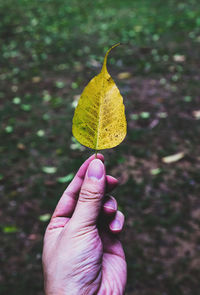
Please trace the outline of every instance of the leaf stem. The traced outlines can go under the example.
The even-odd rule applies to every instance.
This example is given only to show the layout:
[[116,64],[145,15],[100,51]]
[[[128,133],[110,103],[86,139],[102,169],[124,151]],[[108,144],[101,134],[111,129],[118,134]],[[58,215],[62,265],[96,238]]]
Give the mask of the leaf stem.
[[97,150],[95,150],[95,159],[97,159]]

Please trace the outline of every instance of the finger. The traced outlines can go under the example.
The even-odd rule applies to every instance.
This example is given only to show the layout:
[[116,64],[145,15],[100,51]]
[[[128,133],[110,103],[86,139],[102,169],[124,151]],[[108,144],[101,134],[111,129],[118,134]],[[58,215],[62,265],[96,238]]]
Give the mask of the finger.
[[122,231],[124,223],[124,216],[122,212],[121,211],[117,211],[115,216],[113,220],[110,222],[109,227],[109,228],[112,232],[113,233],[118,233]]
[[[95,159],[95,155],[93,155],[85,161],[79,169],[77,173],[72,181],[64,192],[58,203],[54,212],[52,218],[57,217],[71,217],[72,214],[76,205],[78,195],[82,185],[85,175],[85,174],[90,163]],[[101,160],[101,161],[105,161],[103,155],[99,154],[97,154],[97,158]]]
[[105,253],[117,255],[124,259],[125,259],[125,257],[123,249],[121,243],[118,238],[117,235],[114,235],[107,231],[103,231],[101,232],[100,233],[101,239],[103,243],[104,247],[104,251]]
[[109,175],[106,175],[106,191],[107,193],[113,190],[118,184],[118,180],[115,178]]
[[112,196],[107,195],[105,198],[105,200],[103,206],[103,213],[109,216],[111,216],[115,214],[117,210],[117,203],[116,199]]
[[57,218],[53,218],[50,223],[48,227],[49,230],[55,229],[62,228],[67,224],[70,219],[71,218],[63,217],[55,217]]
[[75,210],[73,215],[71,219],[72,224],[73,224],[79,228],[84,228],[90,226],[96,226],[97,219],[101,210],[105,190],[106,182],[105,168],[103,163],[99,159],[95,159],[90,163],[87,171],[85,175],[85,178],[80,191],[79,196]]
[[[100,232],[101,239],[104,247],[104,257],[109,257],[113,268],[115,271],[116,276],[120,278],[120,283],[117,294],[124,294],[124,290],[126,285],[127,271],[127,267],[125,258],[125,254],[123,250],[122,245],[120,241],[117,237],[117,236],[112,235],[111,233],[107,231],[102,231],[104,232]],[[104,291],[102,293],[100,287],[99,293],[101,294],[105,294]]]

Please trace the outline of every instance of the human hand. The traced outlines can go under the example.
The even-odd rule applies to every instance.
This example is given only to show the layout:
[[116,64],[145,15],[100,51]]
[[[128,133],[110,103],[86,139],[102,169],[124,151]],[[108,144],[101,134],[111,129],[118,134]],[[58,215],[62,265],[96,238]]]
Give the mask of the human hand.
[[123,214],[117,210],[117,201],[112,197],[104,196],[106,191],[112,190],[117,184],[117,180],[110,176],[106,176],[103,162],[103,156],[99,153],[96,160],[93,155],[83,163],[76,175],[63,194],[53,214],[45,234],[43,252],[43,264],[45,287],[45,295],[92,295],[96,294],[101,295],[122,295],[126,284],[126,263],[123,248],[116,234],[122,230],[124,219]]

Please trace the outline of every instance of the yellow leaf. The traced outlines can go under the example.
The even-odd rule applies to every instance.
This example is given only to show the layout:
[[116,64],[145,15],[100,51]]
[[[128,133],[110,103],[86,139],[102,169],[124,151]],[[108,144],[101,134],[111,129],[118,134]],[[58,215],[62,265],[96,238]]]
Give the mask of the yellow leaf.
[[167,164],[168,164],[179,161],[180,160],[185,156],[185,153],[183,152],[182,152],[168,156],[162,158],[162,161]]
[[103,66],[101,72],[91,80],[85,88],[80,98],[74,113],[72,131],[74,136],[82,145],[96,150],[100,150],[114,147],[120,144],[126,135],[127,123],[126,124],[125,110],[122,97],[116,85],[107,70],[107,58],[110,51],[120,44],[116,44],[108,50],[105,56]]

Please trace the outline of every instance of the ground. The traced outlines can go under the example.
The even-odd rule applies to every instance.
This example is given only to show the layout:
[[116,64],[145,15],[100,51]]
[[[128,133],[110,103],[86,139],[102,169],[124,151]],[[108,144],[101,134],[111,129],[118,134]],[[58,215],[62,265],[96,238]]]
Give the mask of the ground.
[[[108,61],[108,69],[123,95],[128,125],[128,132],[125,140],[116,148],[103,151],[108,173],[118,178],[121,183],[113,194],[117,198],[120,208],[126,216],[125,227],[121,237],[126,252],[128,271],[127,295],[192,295],[200,293],[199,281],[200,277],[200,218],[200,157],[199,153],[200,115],[200,97],[199,93],[200,73],[199,51],[200,37],[200,6],[198,1],[165,1],[165,5],[160,1],[98,1],[94,4],[90,1],[60,1],[47,0],[39,3],[27,0],[0,2],[0,45],[0,116],[1,122],[0,139],[1,251],[0,294],[44,294],[41,264],[42,238],[49,219],[61,194],[81,164],[93,152],[78,144],[73,138],[71,131],[73,113],[76,102],[84,87],[92,77],[99,72],[104,54],[108,47],[120,41],[123,45],[113,50]],[[172,158],[165,158],[172,155],[177,155]]]

